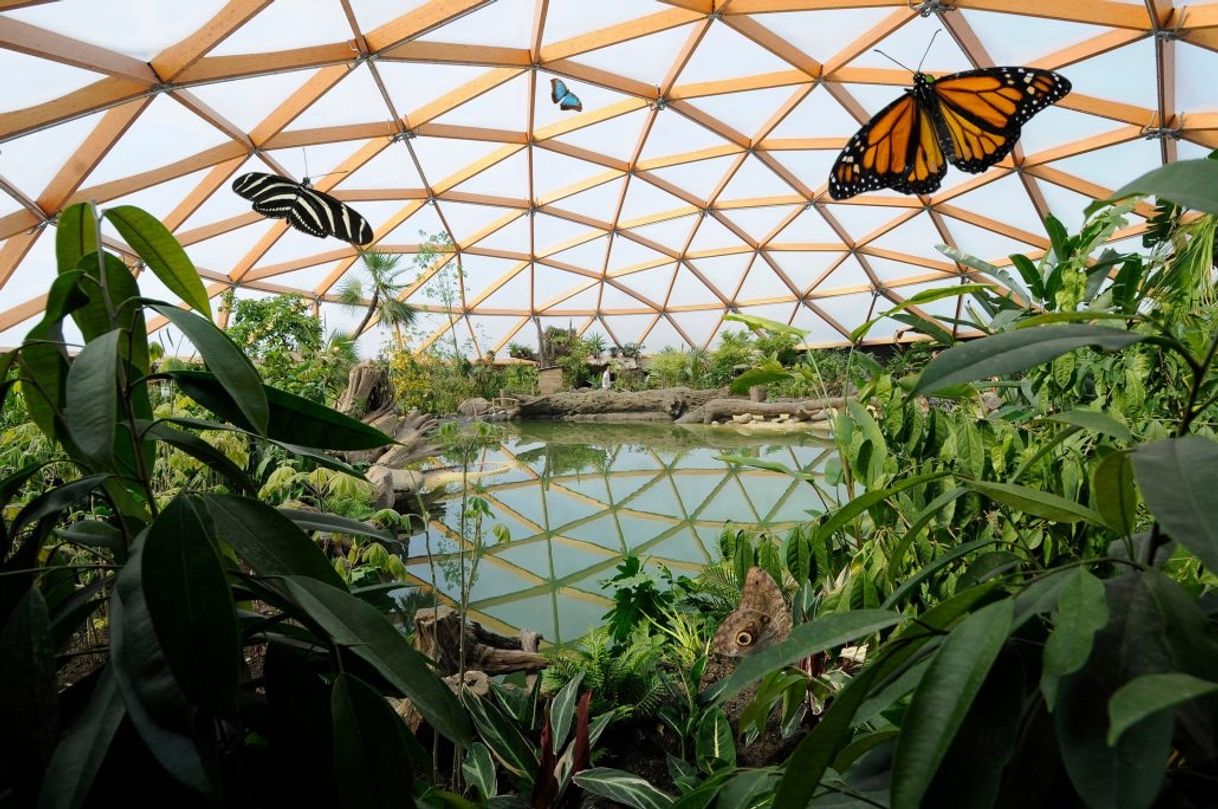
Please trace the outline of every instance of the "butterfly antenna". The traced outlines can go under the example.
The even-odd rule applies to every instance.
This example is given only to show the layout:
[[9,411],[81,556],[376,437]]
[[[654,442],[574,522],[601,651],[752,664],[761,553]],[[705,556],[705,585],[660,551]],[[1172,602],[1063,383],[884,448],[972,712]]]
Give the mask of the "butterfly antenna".
[[925,60],[927,57],[935,39],[942,30],[943,29],[937,29],[932,36],[930,41],[919,63],[917,72],[920,72]]
[[308,168],[307,155],[307,148],[302,147],[302,153],[304,165],[304,176],[303,183],[308,184],[310,177]]
[[877,48],[873,50],[896,64],[906,70],[910,70],[907,66],[900,62],[883,51]]

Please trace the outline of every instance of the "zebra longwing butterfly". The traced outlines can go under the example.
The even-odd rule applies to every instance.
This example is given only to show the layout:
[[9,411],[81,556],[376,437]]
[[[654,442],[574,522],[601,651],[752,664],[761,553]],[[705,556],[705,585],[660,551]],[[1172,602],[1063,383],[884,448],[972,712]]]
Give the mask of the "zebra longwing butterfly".
[[311,188],[308,178],[299,183],[284,177],[266,173],[252,172],[238,177],[232,184],[233,191],[254,203],[253,210],[265,216],[285,219],[293,227],[312,236],[323,238],[329,235],[357,245],[369,244],[373,239],[372,229],[366,219],[353,209],[329,195]]

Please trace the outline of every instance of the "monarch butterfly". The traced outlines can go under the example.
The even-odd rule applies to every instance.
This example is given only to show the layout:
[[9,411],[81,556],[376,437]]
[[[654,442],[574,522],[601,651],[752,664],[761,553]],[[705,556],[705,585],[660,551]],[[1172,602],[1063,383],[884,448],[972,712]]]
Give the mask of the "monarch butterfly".
[[551,97],[553,102],[559,104],[561,110],[569,110],[582,111],[582,103],[578,97],[569,89],[561,79],[551,78]]
[[364,217],[353,209],[329,195],[311,188],[308,177],[299,183],[285,177],[264,173],[255,172],[242,175],[233,182],[232,188],[238,195],[253,201],[253,210],[265,216],[285,219],[292,227],[321,239],[329,235],[357,245],[369,244],[373,238],[372,228]]
[[1072,89],[1069,81],[1055,72],[1023,67],[994,67],[961,72],[937,79],[915,71],[913,87],[878,113],[848,141],[831,170],[828,187],[831,198],[839,200],[885,186],[906,194],[926,194],[939,188],[949,162],[966,172],[980,173],[1004,158],[1015,147],[1022,125],[1037,112],[1063,98]]

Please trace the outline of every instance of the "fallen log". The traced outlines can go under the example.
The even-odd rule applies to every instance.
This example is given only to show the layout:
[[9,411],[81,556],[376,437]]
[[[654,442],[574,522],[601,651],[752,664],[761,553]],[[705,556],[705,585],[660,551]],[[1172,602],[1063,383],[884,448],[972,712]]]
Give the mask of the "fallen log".
[[825,419],[824,411],[829,408],[841,408],[845,406],[845,399],[837,396],[826,399],[816,399],[770,402],[755,402],[739,399],[713,399],[702,405],[702,424],[709,424],[715,421],[729,421],[733,416],[748,415],[771,417],[786,413],[792,420],[813,421]]
[[[541,634],[530,630],[521,630],[517,637],[509,637],[486,629],[477,622],[468,620],[464,623],[465,647],[465,669],[480,671],[490,675],[518,672],[536,672],[548,664],[539,652]],[[450,606],[442,605],[435,608],[428,607],[418,610],[415,616],[416,644],[420,652],[434,660],[443,674],[458,673],[462,629],[459,614]]]

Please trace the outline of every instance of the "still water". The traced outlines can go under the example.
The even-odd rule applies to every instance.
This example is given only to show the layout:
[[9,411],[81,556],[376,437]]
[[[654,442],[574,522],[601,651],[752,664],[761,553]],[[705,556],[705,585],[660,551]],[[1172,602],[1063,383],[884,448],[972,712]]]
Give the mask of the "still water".
[[[611,601],[600,585],[627,553],[687,574],[717,558],[717,539],[725,521],[783,532],[819,505],[809,485],[782,474],[734,465],[719,459],[724,454],[747,455],[802,469],[820,469],[832,445],[821,433],[745,434],[729,428],[670,425],[536,422],[504,426],[494,442],[473,454],[468,470],[494,514],[483,526],[484,554],[471,593],[472,617],[501,632],[524,627],[540,631],[548,642],[570,641],[600,622]],[[429,535],[412,537],[408,569],[419,581],[432,582],[433,571],[425,550],[430,541],[436,587],[455,598],[459,591],[459,572],[454,560],[460,536],[460,484],[453,483],[428,506],[432,519]],[[499,543],[491,528],[497,523],[508,529],[510,540]]]

